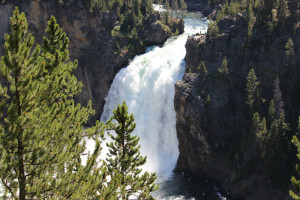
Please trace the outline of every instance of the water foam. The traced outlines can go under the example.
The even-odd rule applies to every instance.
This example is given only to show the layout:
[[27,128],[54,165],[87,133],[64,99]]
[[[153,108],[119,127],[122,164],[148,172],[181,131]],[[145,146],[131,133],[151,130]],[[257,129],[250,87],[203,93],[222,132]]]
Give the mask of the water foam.
[[159,4],[153,4],[153,7],[155,11],[157,11],[161,12],[166,11],[164,8],[164,6]]
[[184,58],[186,53],[185,44],[188,36],[192,34],[206,31],[207,27],[207,21],[199,18],[195,18],[195,13],[193,17],[187,16],[185,20],[185,33],[179,36],[170,38],[163,47],[154,47],[148,48],[148,52],[142,55],[135,57],[129,65],[121,70],[116,76],[112,84],[108,95],[106,101],[101,119],[104,122],[110,118],[113,109],[124,101],[126,102],[130,113],[134,115],[137,126],[134,133],[140,137],[141,150],[141,154],[148,157],[146,165],[142,168],[150,172],[156,172],[161,179],[168,178],[172,173],[177,161],[179,153],[176,131],[176,119],[173,100],[175,92],[174,84],[183,77],[185,69],[185,63]]

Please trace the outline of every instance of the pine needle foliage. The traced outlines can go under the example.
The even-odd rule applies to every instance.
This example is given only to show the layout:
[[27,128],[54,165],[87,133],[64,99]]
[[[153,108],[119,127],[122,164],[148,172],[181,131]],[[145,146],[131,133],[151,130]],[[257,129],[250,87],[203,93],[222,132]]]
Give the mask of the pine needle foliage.
[[[156,174],[147,172],[143,173],[140,167],[146,163],[146,157],[141,156],[139,151],[140,147],[138,144],[140,137],[131,135],[134,130],[136,126],[133,115],[129,115],[127,107],[124,101],[123,104],[118,106],[113,112],[113,115],[107,123],[110,130],[114,130],[115,134],[110,134],[112,141],[106,145],[109,147],[109,152],[107,160],[108,167],[111,177],[119,177],[121,184],[117,188],[117,195],[118,199],[127,199],[131,196],[135,196],[139,199],[153,199],[150,193],[158,189],[158,185],[153,182],[156,180]],[[115,120],[117,123],[112,122]]]
[[208,73],[208,69],[207,71],[206,66],[203,60],[199,65],[198,68],[199,72],[199,76],[202,80],[206,80],[205,79]]
[[252,5],[250,1],[247,1],[247,5],[246,18],[245,18],[247,26],[247,34],[246,36],[244,45],[245,49],[247,49],[251,46],[252,34],[253,25],[252,18],[253,13],[252,9]]
[[282,92],[281,92],[279,84],[280,84],[279,78],[278,75],[274,81],[273,86],[274,87],[273,92],[273,99],[274,105],[276,112],[276,118],[280,118],[280,115],[285,112],[284,111],[283,106],[284,108],[284,103],[282,97]]
[[55,68],[61,63],[66,61],[69,60],[69,52],[68,48],[69,40],[65,33],[63,31],[58,25],[54,16],[51,16],[50,20],[48,22],[48,26],[46,30],[48,37],[44,36],[43,39],[43,47],[42,45],[44,55],[43,56],[47,62],[46,68],[50,74],[53,70]]
[[289,38],[285,46],[287,59],[288,61],[288,65],[289,67],[293,67],[295,63],[295,52],[293,40],[290,38]]
[[229,73],[229,71],[227,63],[227,58],[225,55],[225,58],[224,58],[220,67],[219,69],[218,67],[218,72],[223,75],[223,76],[228,77]]
[[258,148],[259,153],[262,158],[265,158],[267,155],[267,150],[268,152],[267,145],[269,139],[269,135],[266,124],[266,120],[264,117],[261,121],[260,118],[260,116],[258,112],[257,112],[253,114],[252,121],[252,125],[255,136],[256,144]]
[[246,90],[247,94],[247,99],[246,103],[248,104],[251,111],[252,112],[257,111],[257,109],[259,102],[259,94],[258,87],[260,83],[260,82],[257,81],[257,78],[254,69],[252,68],[249,72],[247,78]]
[[207,35],[211,37],[212,38],[216,37],[219,33],[219,29],[218,25],[216,21],[212,21],[210,18],[210,21],[208,25]]
[[[89,199],[99,195],[95,192],[104,188],[102,186],[105,180],[106,171],[102,168],[98,167],[97,158],[100,152],[100,140],[103,136],[102,125],[98,121],[94,127],[86,129],[84,127],[90,115],[94,113],[90,103],[86,108],[74,103],[73,95],[79,93],[82,85],[71,72],[77,65],[77,61],[71,62],[68,57],[68,39],[51,17],[47,30],[57,30],[49,33],[49,37],[43,39],[49,43],[43,45],[43,54],[39,45],[34,48],[34,37],[28,33],[28,25],[24,13],[20,13],[17,7],[10,20],[11,29],[10,33],[5,35],[4,54],[1,58],[0,68],[1,74],[6,82],[6,86],[0,85],[0,178],[3,191],[0,196],[4,199],[18,199],[22,200],[29,199]],[[83,140],[87,137],[93,138],[96,144],[93,152],[87,156],[87,162],[82,164],[81,157],[86,152],[86,144]]]
[[[71,98],[75,95],[79,94],[83,85],[77,79],[72,72],[76,69],[78,65],[78,60],[70,61],[68,48],[69,44],[69,39],[57,23],[55,17],[51,16],[50,20],[48,22],[48,26],[46,30],[47,36],[43,36],[42,55],[45,61],[45,70],[46,68],[45,76],[49,83],[49,96],[55,97],[48,102],[51,104],[56,101],[59,101],[63,98]],[[52,81],[55,84],[51,84]]]
[[284,33],[286,32],[285,27],[287,16],[288,7],[287,2],[286,0],[279,0],[277,10],[277,25],[280,32]]
[[[295,189],[294,191],[290,190],[289,193],[292,198],[296,200],[300,200],[300,180],[297,180],[294,176],[293,178],[292,176],[291,181]],[[297,154],[297,158],[300,159],[300,142],[298,138],[300,130],[300,118],[299,116],[298,133],[293,137],[292,141],[293,143],[297,148],[298,153]],[[296,166],[296,170],[300,175],[300,167],[298,163]]]

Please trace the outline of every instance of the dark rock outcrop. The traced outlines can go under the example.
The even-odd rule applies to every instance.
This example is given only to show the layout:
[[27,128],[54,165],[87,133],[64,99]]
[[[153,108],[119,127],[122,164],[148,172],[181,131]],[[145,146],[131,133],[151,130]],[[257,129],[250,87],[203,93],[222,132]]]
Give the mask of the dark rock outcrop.
[[185,0],[185,1],[187,5],[187,10],[191,12],[200,12],[205,16],[212,18],[214,18],[216,14],[216,9],[209,6],[206,1],[200,0]]
[[[71,59],[78,59],[79,65],[76,71],[74,72],[78,79],[83,82],[84,86],[80,95],[76,97],[77,101],[85,106],[89,100],[92,100],[96,114],[90,120],[91,123],[100,118],[105,101],[107,95],[112,81],[115,75],[120,69],[128,64],[128,60],[133,58],[136,55],[145,52],[145,45],[161,45],[177,29],[183,33],[183,23],[174,23],[173,27],[167,27],[160,22],[160,15],[156,13],[148,23],[145,30],[140,33],[144,46],[135,50],[127,51],[122,50],[120,53],[115,53],[114,40],[108,27],[113,27],[117,20],[117,16],[115,12],[110,12],[92,13],[79,1],[66,7],[58,4],[58,1],[26,0],[17,4],[22,12],[25,12],[29,26],[29,30],[35,37],[35,41],[41,44],[42,36],[45,35],[45,30],[47,26],[47,22],[51,15],[54,15],[62,28],[66,33],[70,40],[70,55]],[[3,52],[4,36],[9,30],[9,19],[16,5],[8,2],[0,5],[0,56]]]
[[[253,163],[255,152],[250,133],[251,117],[246,103],[246,77],[252,66],[256,70],[261,87],[260,93],[268,102],[272,97],[272,85],[277,73],[281,79],[281,86],[285,107],[290,124],[297,124],[292,121],[297,119],[300,112],[299,105],[291,100],[291,94],[289,90],[291,79],[287,78],[287,61],[285,51],[285,44],[290,36],[279,37],[275,34],[269,35],[259,28],[254,27],[253,31],[252,48],[246,50],[243,44],[247,33],[244,16],[239,13],[235,18],[229,17],[223,19],[218,23],[220,31],[217,36],[201,35],[190,36],[186,44],[186,72],[183,79],[177,82],[175,86],[175,99],[174,104],[177,120],[176,125],[180,154],[176,170],[190,172],[198,176],[206,176],[218,181],[227,189],[241,197],[249,200],[266,199],[288,199],[287,192],[270,187],[270,182],[267,175],[268,171],[262,163]],[[293,40],[295,45],[295,63],[300,63],[299,28]],[[209,73],[204,80],[200,78],[198,67],[203,60]],[[228,77],[218,71],[226,55],[229,72]],[[263,103],[262,108],[267,109],[269,103]],[[289,183],[288,175],[285,182]],[[297,73],[299,77],[299,69]]]

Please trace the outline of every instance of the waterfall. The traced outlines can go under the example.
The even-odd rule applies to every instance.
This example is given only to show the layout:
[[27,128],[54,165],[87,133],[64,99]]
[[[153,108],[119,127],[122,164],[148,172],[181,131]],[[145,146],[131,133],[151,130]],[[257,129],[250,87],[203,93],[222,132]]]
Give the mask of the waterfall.
[[153,4],[153,7],[155,11],[158,11],[160,12],[167,11],[165,10],[163,5],[155,4]]
[[207,20],[200,18],[199,14],[187,14],[185,21],[185,33],[178,36],[169,38],[163,47],[154,46],[148,48],[146,53],[140,56],[136,56],[128,66],[119,71],[112,84],[108,95],[105,100],[106,101],[101,119],[101,121],[107,121],[112,114],[112,110],[124,101],[126,102],[129,112],[135,116],[136,128],[133,134],[137,134],[140,138],[141,152],[141,156],[147,156],[147,162],[142,169],[152,172],[157,172],[158,178],[163,179],[168,178],[172,173],[177,161],[179,153],[176,131],[176,119],[173,100],[175,92],[174,84],[183,77],[185,69],[185,63],[184,59],[186,54],[185,45],[188,35],[206,31],[207,27]]

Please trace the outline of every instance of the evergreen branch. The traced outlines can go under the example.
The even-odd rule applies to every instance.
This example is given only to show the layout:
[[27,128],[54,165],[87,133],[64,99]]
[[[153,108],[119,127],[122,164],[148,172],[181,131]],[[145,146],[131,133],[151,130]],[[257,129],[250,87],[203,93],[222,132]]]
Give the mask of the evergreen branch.
[[30,98],[32,99],[29,99],[25,104],[25,102],[24,100],[21,105],[22,109],[23,107],[28,105],[28,103],[34,99],[38,94],[38,93],[37,91],[35,95],[32,95],[34,96]]
[[[50,84],[45,90],[40,92],[36,92],[36,94],[30,99],[25,103],[24,102],[20,105],[22,106],[20,107],[27,106],[29,102],[33,100],[38,94],[43,93],[47,93],[48,89],[49,91],[51,86]],[[31,112],[30,111],[32,108],[29,110],[27,110],[27,112]]]
[[42,191],[36,192],[30,192],[26,194],[31,195],[36,195],[37,193],[42,194],[40,193],[45,193],[55,190],[57,190],[63,187],[64,186],[72,184],[79,183],[79,181],[75,180],[77,181],[74,181],[62,184],[60,186],[47,189]]
[[7,190],[8,188],[8,190],[14,199],[15,197],[16,199],[15,195],[12,190],[7,184],[4,180],[3,182],[3,180],[1,177],[1,181],[3,185],[4,185]]
[[56,162],[42,163],[37,163],[31,162],[27,160],[24,160],[24,166],[32,166],[47,165],[51,165],[59,163],[60,162]]

